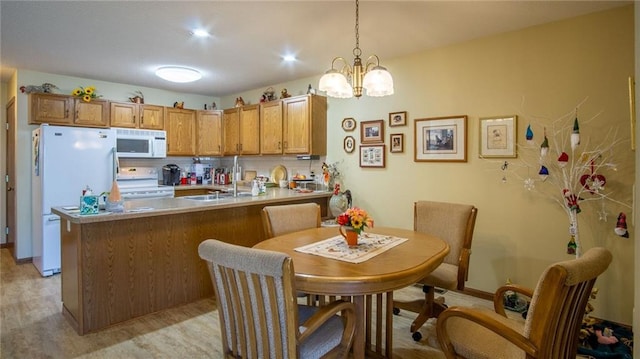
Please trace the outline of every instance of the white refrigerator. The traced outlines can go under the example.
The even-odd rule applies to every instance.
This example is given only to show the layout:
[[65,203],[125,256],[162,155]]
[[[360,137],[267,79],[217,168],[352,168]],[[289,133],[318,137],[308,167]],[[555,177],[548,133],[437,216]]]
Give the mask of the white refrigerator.
[[51,207],[66,206],[79,206],[82,191],[88,186],[97,195],[110,189],[115,176],[117,167],[115,130],[109,129],[86,128],[44,125],[32,131],[32,181],[31,185],[32,197],[32,259],[35,266],[43,276],[49,276],[60,272],[61,262],[60,218],[51,211]]

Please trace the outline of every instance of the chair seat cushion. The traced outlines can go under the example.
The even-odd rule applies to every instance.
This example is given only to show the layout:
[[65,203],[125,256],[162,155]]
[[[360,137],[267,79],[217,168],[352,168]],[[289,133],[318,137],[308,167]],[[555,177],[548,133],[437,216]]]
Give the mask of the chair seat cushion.
[[429,286],[447,289],[456,289],[457,285],[458,266],[446,263],[442,263],[426,277],[419,281],[419,283],[429,285]]
[[[338,316],[334,316],[326,322],[303,343],[300,347],[300,358],[320,358],[339,344],[343,333],[344,327],[342,319]],[[299,324],[301,325],[317,311],[319,307],[314,307],[303,305],[298,305]],[[301,326],[299,331],[304,332],[305,328]]]
[[[525,358],[525,352],[514,345],[499,335],[471,321],[455,317],[451,317],[447,322],[447,331],[457,354],[465,358],[474,359],[480,358],[483,359],[514,359]],[[504,317],[491,310],[483,308],[474,308],[483,313],[494,318],[520,333],[523,333],[523,323],[510,319]]]

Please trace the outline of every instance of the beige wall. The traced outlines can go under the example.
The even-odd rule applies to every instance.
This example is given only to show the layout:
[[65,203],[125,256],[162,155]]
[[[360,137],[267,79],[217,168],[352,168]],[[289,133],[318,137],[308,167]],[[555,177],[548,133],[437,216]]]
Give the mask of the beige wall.
[[[638,83],[640,80],[640,37],[638,34],[640,27],[640,6],[635,6],[635,31],[636,35],[635,40],[635,98],[636,118],[633,120],[637,121],[637,114],[640,103],[640,90]],[[638,343],[640,336],[640,330],[636,329],[640,327],[640,286],[635,286],[635,303],[633,315],[633,327],[636,328],[634,336],[634,342]],[[636,278],[640,278],[640,245],[635,245],[635,274]],[[636,358],[640,357],[640,346],[634,345],[634,355]],[[640,215],[637,210],[634,214],[634,223],[638,223],[640,219]],[[640,126],[636,126],[636,144],[640,136]],[[635,164],[640,163],[640,150],[636,150],[636,159]],[[640,166],[636,166],[635,179],[640,178]],[[635,198],[636,204],[640,199],[640,194],[635,190]],[[640,239],[640,235],[636,232],[633,237],[636,242]]]
[[[624,211],[628,216],[629,231],[633,235],[631,204],[634,170],[634,155],[629,146],[628,78],[634,71],[633,34],[635,30],[632,6],[476,40],[397,59],[381,59],[394,76],[396,94],[388,98],[329,99],[328,128],[328,162],[342,161],[341,168],[345,174],[345,187],[352,191],[355,204],[371,211],[377,225],[412,228],[412,201],[431,200],[470,203],[479,207],[468,287],[491,292],[508,279],[533,287],[543,269],[552,262],[574,258],[566,253],[569,221],[565,212],[546,195],[525,191],[521,177],[528,177],[522,160],[536,164],[537,148],[512,160],[506,183],[502,183],[501,161],[478,159],[478,117],[514,114],[518,116],[518,137],[522,146],[526,124],[548,126],[551,121],[572,112],[575,107],[586,99],[579,112],[583,144],[599,144],[607,128],[618,128],[618,137],[627,141],[614,148],[617,171],[609,170],[603,173],[608,178],[607,187],[623,205],[607,202],[608,221],[598,221],[599,202],[584,203],[578,220],[583,247],[605,246],[613,252],[614,262],[597,283],[600,293],[594,304],[596,316],[631,325],[634,289],[634,241],[616,236],[613,231],[618,213]],[[339,127],[343,118],[352,117],[359,121],[382,119],[388,122],[388,112],[408,111],[409,125],[405,127],[385,127],[385,142],[389,146],[389,133],[405,133],[405,152],[401,154],[386,154],[386,167],[382,169],[360,169],[357,154],[344,154],[342,141],[347,134]],[[417,163],[413,161],[414,119],[453,115],[468,115],[468,159],[466,163]],[[317,87],[318,77],[273,86],[278,92],[283,86],[295,94],[306,90],[308,82]],[[236,95],[255,102],[264,88],[222,98],[224,106],[231,106]],[[327,53],[327,67],[331,56],[347,55],[349,48]],[[530,169],[529,175],[537,179],[538,166]],[[376,49],[364,47],[364,55]],[[546,189],[545,184],[537,183],[537,189]],[[360,137],[357,131],[352,133],[358,142]]]
[[[382,59],[382,64],[392,72],[396,85],[396,95],[387,98],[371,99],[329,100],[327,162],[339,162],[345,176],[344,183],[354,194],[355,204],[370,210],[378,225],[412,228],[412,202],[421,199],[471,203],[480,208],[474,241],[469,287],[490,292],[507,280],[533,286],[543,269],[551,262],[573,258],[565,253],[568,236],[568,221],[564,212],[545,195],[525,191],[520,177],[527,176],[526,168],[518,165],[524,157],[509,160],[515,173],[507,173],[508,182],[502,183],[501,162],[478,159],[478,117],[515,114],[519,117],[518,135],[522,139],[524,127],[530,122],[541,126],[572,111],[574,107],[587,98],[580,111],[582,137],[598,144],[604,128],[619,128],[619,138],[629,140],[627,77],[633,74],[633,10],[632,6],[472,41],[396,59]],[[607,172],[607,186],[623,204],[606,203],[609,220],[601,223],[595,213],[599,208],[586,203],[580,216],[580,233],[584,247],[605,246],[614,253],[614,263],[598,282],[599,291],[594,315],[631,325],[634,288],[634,241],[619,238],[613,232],[617,213],[624,210],[631,219],[632,184],[635,171],[634,156],[627,142],[614,149],[618,172]],[[387,146],[389,133],[405,133],[405,153],[386,155],[386,167],[382,169],[360,169],[357,154],[346,154],[341,147],[345,133],[339,125],[344,117],[352,117],[359,121],[382,119],[387,122],[389,112],[408,111],[409,126],[384,129]],[[452,115],[468,115],[468,159],[466,163],[417,163],[413,161],[413,121],[417,119]],[[26,105],[22,105],[18,94],[19,128],[18,170],[23,180],[28,180],[30,126],[26,125]],[[138,88],[119,84],[95,83],[99,91],[104,88],[106,98],[118,98]],[[284,86],[294,95],[305,93],[309,82],[316,88],[319,76],[273,86],[278,91]],[[220,108],[232,107],[235,96],[242,95],[246,101],[255,103],[264,89],[257,89],[221,99]],[[68,89],[85,84],[86,80],[60,77]],[[39,84],[44,76],[19,77],[19,84]],[[327,67],[332,56],[349,56],[350,48],[327,53]],[[29,221],[22,220],[19,224],[22,236],[29,236]],[[28,192],[18,192],[20,200],[30,204]],[[376,49],[364,47],[366,56]],[[634,228],[630,219],[629,230],[633,236]],[[600,112],[595,121],[586,121]],[[351,133],[359,141],[358,131]]]

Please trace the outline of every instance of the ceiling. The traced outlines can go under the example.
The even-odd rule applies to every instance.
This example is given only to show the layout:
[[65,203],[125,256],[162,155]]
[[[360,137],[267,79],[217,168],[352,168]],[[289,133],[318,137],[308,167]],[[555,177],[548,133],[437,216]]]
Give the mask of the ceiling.
[[[6,82],[16,68],[218,97],[320,74],[329,69],[333,57],[342,56],[352,63],[355,43],[355,1],[298,0],[293,1],[11,1],[1,0],[0,5],[0,65],[2,81]],[[514,30],[632,3],[628,1],[385,1],[361,0],[360,9],[359,41],[363,59],[374,53],[380,57],[382,66],[389,59],[493,34]],[[170,83],[155,77],[154,70],[163,65],[180,65],[194,68],[204,73],[201,80],[187,84]],[[189,32],[196,27],[206,28],[212,35],[204,39],[194,38]],[[293,53],[298,59],[291,63],[284,63],[282,56]]]

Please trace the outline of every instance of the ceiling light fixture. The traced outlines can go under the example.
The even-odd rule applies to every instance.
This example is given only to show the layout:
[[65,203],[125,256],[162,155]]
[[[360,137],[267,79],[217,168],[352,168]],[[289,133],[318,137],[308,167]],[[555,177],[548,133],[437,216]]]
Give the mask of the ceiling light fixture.
[[[380,97],[394,94],[393,80],[390,73],[383,67],[379,65],[379,59],[377,55],[371,55],[363,65],[360,57],[362,52],[359,46],[359,0],[356,0],[356,12],[355,33],[356,43],[353,53],[355,57],[352,67],[343,57],[337,57],[332,60],[331,69],[326,72],[320,79],[318,89],[326,92],[327,96],[339,98],[350,98],[354,96],[358,98],[362,96],[364,87],[368,96]],[[337,61],[342,61],[344,64],[342,68],[338,70],[335,66]]]
[[185,67],[173,66],[165,66],[157,69],[155,73],[158,77],[171,82],[182,83],[193,82],[203,78],[200,72],[194,69]]
[[190,32],[190,34],[193,36],[201,38],[206,38],[211,36],[208,31],[207,31],[203,29],[195,29]]

